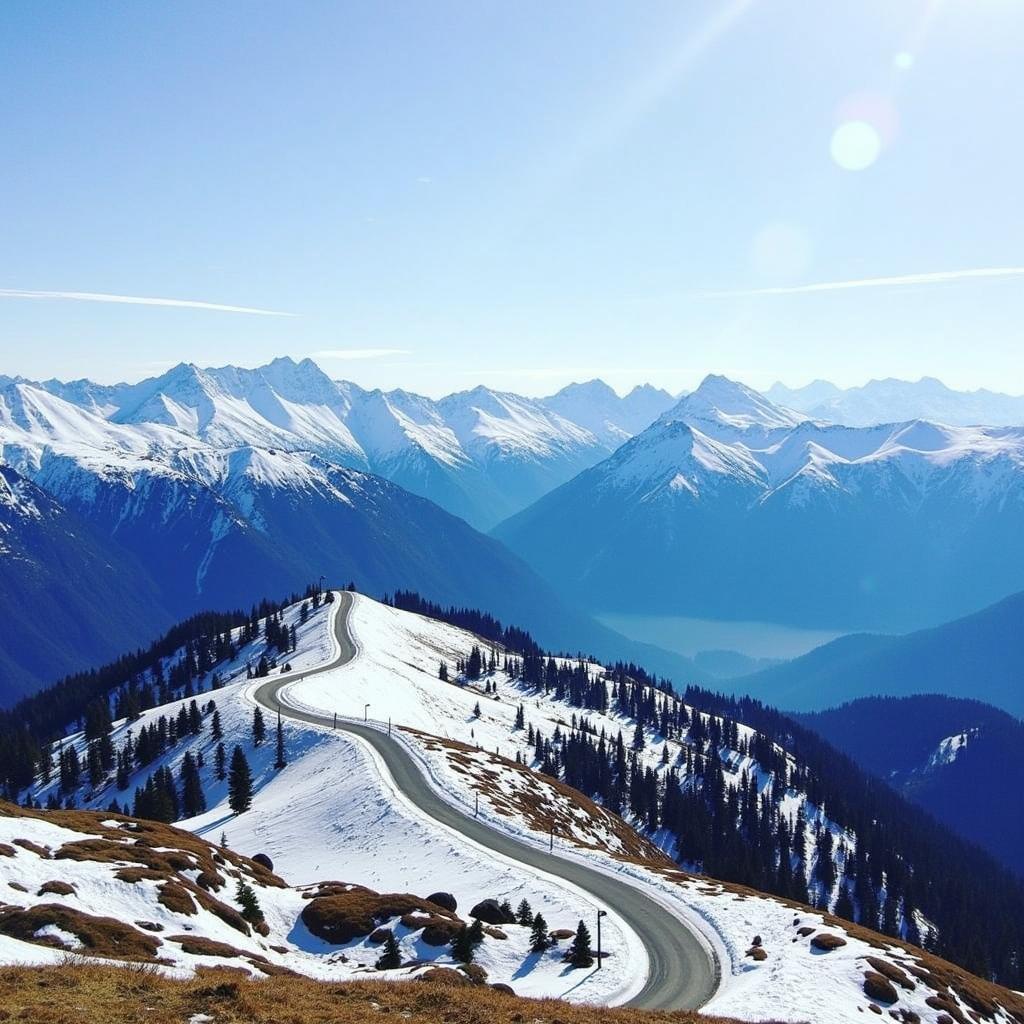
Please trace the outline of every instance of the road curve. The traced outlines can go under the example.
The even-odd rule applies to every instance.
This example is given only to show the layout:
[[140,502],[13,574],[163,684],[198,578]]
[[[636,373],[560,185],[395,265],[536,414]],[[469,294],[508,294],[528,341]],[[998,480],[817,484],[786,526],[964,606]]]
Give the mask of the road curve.
[[[384,761],[401,791],[421,812],[488,849],[576,885],[615,912],[640,936],[649,959],[649,974],[643,989],[626,1005],[646,1009],[697,1009],[710,999],[719,984],[719,967],[702,942],[685,924],[644,893],[624,881],[579,863],[524,844],[470,817],[438,795],[403,746],[375,728],[339,719],[336,728],[367,741]],[[316,669],[265,682],[252,692],[255,700],[270,711],[301,722],[322,726],[335,724],[333,717],[299,710],[279,700],[282,689],[303,678],[344,666],[356,655],[348,626],[348,615],[352,605],[351,593],[335,592],[341,603],[334,621],[339,653],[331,662]]]

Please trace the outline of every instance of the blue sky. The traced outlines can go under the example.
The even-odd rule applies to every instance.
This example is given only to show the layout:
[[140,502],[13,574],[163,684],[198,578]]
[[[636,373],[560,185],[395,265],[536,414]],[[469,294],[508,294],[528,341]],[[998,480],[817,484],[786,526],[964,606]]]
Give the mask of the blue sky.
[[[482,383],[537,394],[598,374],[620,389],[646,378],[675,390],[693,385],[707,372],[725,372],[757,386],[826,377],[847,385],[880,376],[939,376],[951,385],[1023,392],[1024,228],[1022,123],[1024,6],[1014,0],[871,0],[831,5],[792,0],[688,0],[684,3],[536,2],[59,4],[11,0],[0,7],[0,372],[110,380],[148,376],[179,360],[252,365],[281,354],[314,355],[335,376],[437,394]],[[295,314],[280,316],[189,306],[32,296],[38,292],[176,300]],[[873,286],[805,290],[805,286],[879,279]],[[1008,273],[963,278],[959,272],[994,269]]]

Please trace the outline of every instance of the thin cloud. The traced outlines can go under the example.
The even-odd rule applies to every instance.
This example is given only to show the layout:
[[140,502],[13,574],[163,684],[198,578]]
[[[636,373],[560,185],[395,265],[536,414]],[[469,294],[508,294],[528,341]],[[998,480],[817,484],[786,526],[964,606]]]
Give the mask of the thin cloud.
[[411,350],[394,348],[364,348],[362,349],[338,349],[322,350],[311,353],[312,358],[343,360],[360,360],[413,354]]
[[263,316],[288,317],[295,317],[300,314],[288,312],[192,300],[156,297],[130,296],[101,293],[7,289],[0,289],[0,298],[62,300],[182,308]]
[[792,295],[874,288],[930,285],[978,279],[1024,277],[1024,267],[996,267],[879,277],[807,284],[803,285],[701,292],[699,296],[710,298],[724,298],[781,295]]

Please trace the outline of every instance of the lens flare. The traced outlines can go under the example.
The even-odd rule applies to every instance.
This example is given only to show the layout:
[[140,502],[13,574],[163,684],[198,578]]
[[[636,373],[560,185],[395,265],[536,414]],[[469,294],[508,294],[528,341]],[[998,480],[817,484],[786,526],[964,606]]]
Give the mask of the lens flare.
[[882,141],[880,134],[873,125],[865,121],[850,121],[839,124],[832,136],[830,150],[832,158],[841,169],[852,171],[860,171],[866,169],[875,163],[881,153]]

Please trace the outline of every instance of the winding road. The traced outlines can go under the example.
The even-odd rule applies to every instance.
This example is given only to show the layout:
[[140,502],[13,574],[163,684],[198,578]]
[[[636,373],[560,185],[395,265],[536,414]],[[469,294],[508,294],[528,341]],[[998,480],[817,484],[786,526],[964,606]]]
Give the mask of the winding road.
[[[642,941],[649,959],[649,973],[643,989],[626,1005],[646,1009],[697,1009],[710,999],[719,983],[719,966],[704,944],[680,919],[629,883],[553,853],[534,848],[492,828],[447,802],[434,790],[403,746],[376,728],[338,718],[336,727],[369,743],[385,763],[399,789],[422,813],[490,850],[574,884],[620,916]],[[348,592],[336,592],[336,600],[341,602],[334,619],[339,654],[328,664],[261,684],[253,693],[254,699],[270,711],[295,720],[319,726],[333,726],[334,717],[296,709],[280,698],[283,689],[306,677],[336,669],[350,662],[357,652],[347,625],[353,597]]]

